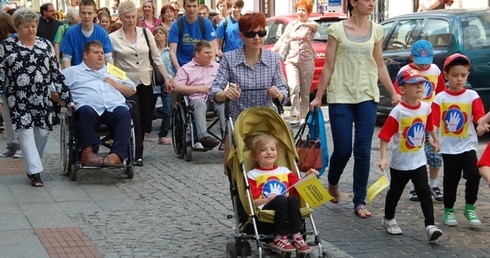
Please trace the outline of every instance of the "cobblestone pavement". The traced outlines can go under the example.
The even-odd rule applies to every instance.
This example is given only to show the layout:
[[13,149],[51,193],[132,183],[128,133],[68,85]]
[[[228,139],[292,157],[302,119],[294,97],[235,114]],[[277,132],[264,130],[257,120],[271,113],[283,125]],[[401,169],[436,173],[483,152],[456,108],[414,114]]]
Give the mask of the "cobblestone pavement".
[[[207,152],[194,152],[192,162],[187,162],[176,157],[171,146],[158,145],[155,131],[145,144],[144,167],[136,167],[135,177],[129,180],[121,170],[81,170],[75,183],[60,173],[59,155],[54,151],[47,152],[44,157],[45,171],[43,178],[47,187],[51,184],[76,184],[94,189],[91,196],[106,195],[115,208],[111,209],[111,203],[106,203],[104,209],[79,206],[67,213],[70,219],[83,230],[105,257],[225,257],[226,243],[233,238],[234,221],[227,216],[233,214],[227,179],[223,176],[222,161],[222,152],[215,150]],[[477,208],[483,227],[478,231],[470,230],[462,213],[464,204],[462,179],[455,208],[460,226],[452,228],[442,225],[442,203],[434,203],[437,224],[445,234],[436,243],[429,243],[425,235],[422,213],[418,203],[408,201],[408,190],[404,193],[397,208],[397,219],[404,234],[400,236],[390,236],[383,229],[380,222],[383,215],[385,190],[367,207],[374,213],[371,219],[360,219],[352,212],[352,160],[347,167],[339,185],[342,193],[342,202],[337,205],[329,203],[318,208],[314,213],[315,223],[328,253],[335,257],[490,257],[489,223],[490,219],[490,189],[482,183]],[[370,185],[382,175],[377,168],[379,141],[374,135]],[[59,132],[57,127],[50,136],[49,146],[55,148],[58,143]],[[114,186],[118,191],[96,191]],[[480,143],[480,151],[485,146],[486,140]],[[321,178],[326,186],[326,175]],[[155,120],[155,127],[161,120]],[[102,202],[105,196],[98,196]],[[256,245],[251,242],[253,251]],[[332,148],[330,139],[330,152]]]

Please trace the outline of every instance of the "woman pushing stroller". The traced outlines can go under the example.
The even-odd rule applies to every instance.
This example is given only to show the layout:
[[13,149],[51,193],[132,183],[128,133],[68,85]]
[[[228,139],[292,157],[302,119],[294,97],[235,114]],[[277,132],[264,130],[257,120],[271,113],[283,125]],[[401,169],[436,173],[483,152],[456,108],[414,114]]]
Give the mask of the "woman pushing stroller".
[[[290,187],[300,180],[290,169],[285,167],[276,165],[278,154],[278,141],[274,136],[267,134],[261,134],[252,138],[250,148],[255,167],[247,173],[249,183],[255,206],[262,209],[275,211],[274,220],[274,231],[275,237],[273,243],[273,247],[280,251],[287,252],[297,251],[299,253],[306,253],[310,251],[310,247],[305,242],[302,236],[301,231],[302,219],[300,211],[300,203],[295,190]],[[318,174],[318,170],[310,169],[305,175]],[[288,233],[292,234],[293,242],[291,243],[288,239]]]

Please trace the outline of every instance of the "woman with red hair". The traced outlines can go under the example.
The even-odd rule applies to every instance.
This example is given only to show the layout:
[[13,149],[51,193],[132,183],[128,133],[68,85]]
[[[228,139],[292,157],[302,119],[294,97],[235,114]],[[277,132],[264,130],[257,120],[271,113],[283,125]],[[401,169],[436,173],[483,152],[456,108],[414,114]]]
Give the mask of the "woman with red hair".
[[310,21],[308,18],[312,11],[313,5],[311,1],[307,0],[299,0],[296,4],[296,10],[298,18],[287,25],[285,32],[273,47],[273,51],[277,50],[284,44],[288,44],[288,46],[284,60],[288,82],[291,94],[291,107],[290,116],[294,118],[290,124],[295,125],[304,123],[308,111],[310,88],[313,77],[315,51],[312,46],[314,36],[318,29],[318,24],[314,21]]
[[[220,103],[228,99],[230,100],[229,109],[231,117],[235,120],[241,112],[247,108],[255,106],[269,106],[272,102],[272,98],[278,98],[282,103],[288,96],[284,78],[281,71],[281,67],[279,57],[276,53],[262,48],[267,31],[265,29],[265,16],[261,13],[247,13],[241,17],[238,24],[240,37],[244,43],[244,47],[224,53],[216,78],[211,89],[210,98],[216,102]],[[226,88],[228,83],[235,86]]]
[[173,6],[169,4],[168,5],[164,5],[161,9],[160,16],[162,23],[161,25],[169,31],[173,21],[178,17],[175,17],[175,10]]

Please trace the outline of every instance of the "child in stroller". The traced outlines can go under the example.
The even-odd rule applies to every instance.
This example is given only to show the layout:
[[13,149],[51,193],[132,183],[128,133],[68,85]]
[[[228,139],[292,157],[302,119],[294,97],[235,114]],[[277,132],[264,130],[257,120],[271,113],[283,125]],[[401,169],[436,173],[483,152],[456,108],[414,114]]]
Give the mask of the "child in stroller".
[[[300,180],[297,175],[289,169],[285,167],[276,165],[278,154],[278,141],[274,136],[264,133],[256,136],[251,139],[250,149],[255,168],[248,172],[247,176],[253,198],[254,205],[261,209],[274,210],[274,231],[275,237],[273,243],[273,247],[282,252],[291,252],[306,253],[310,251],[310,247],[305,242],[302,236],[301,231],[302,219],[300,211],[300,203],[297,192],[292,188],[288,188]],[[306,174],[318,174],[318,170],[310,169]],[[287,234],[292,233],[293,243],[289,242]]]

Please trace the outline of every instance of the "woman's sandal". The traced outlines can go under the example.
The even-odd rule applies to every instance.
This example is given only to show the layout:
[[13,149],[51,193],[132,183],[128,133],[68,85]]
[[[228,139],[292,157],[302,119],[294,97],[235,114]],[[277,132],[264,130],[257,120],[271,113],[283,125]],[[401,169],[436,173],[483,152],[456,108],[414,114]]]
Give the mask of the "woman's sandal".
[[329,184],[328,189],[328,193],[334,198],[330,200],[332,203],[337,204],[340,202],[340,192],[338,186],[339,185],[335,185]]
[[360,205],[354,209],[355,214],[359,217],[362,218],[367,218],[371,217],[372,213],[369,210],[368,211],[364,205]]
[[31,186],[37,187],[41,187],[43,186],[43,182],[42,181],[39,173],[35,173],[37,174],[32,174],[31,177]]
[[32,179],[32,175],[30,175],[26,170],[26,174],[29,179]]

